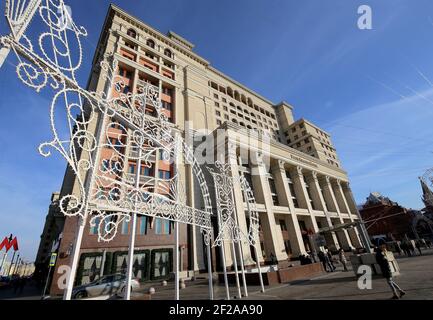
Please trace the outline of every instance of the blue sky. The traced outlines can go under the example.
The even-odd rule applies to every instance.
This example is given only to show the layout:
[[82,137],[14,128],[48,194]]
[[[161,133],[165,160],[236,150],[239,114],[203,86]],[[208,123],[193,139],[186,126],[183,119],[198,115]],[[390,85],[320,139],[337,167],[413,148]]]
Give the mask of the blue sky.
[[[433,3],[429,0],[333,0],[271,1],[267,0],[213,1],[209,0],[145,1],[122,0],[113,2],[162,32],[173,30],[196,45],[194,50],[223,72],[275,102],[284,100],[293,105],[296,118],[304,117],[331,133],[343,166],[348,171],[356,201],[361,203],[370,191],[378,191],[407,207],[422,208],[418,178],[428,168],[433,166]],[[52,92],[46,91],[39,95],[19,82],[14,72],[15,58],[11,56],[0,71],[0,108],[3,122],[0,128],[0,217],[0,238],[12,232],[19,237],[22,254],[31,261],[35,256],[52,192],[60,189],[66,163],[58,156],[43,158],[37,152],[38,144],[50,139],[48,109]],[[104,0],[92,1],[72,0],[66,2],[71,6],[74,20],[87,28],[89,35],[83,42],[85,61],[79,74],[82,85],[86,84],[93,54],[109,3]],[[373,11],[373,30],[358,30],[357,25],[357,7],[362,4],[370,5]],[[40,32],[39,20],[35,19],[31,29]],[[2,20],[0,25],[1,35],[7,30]]]

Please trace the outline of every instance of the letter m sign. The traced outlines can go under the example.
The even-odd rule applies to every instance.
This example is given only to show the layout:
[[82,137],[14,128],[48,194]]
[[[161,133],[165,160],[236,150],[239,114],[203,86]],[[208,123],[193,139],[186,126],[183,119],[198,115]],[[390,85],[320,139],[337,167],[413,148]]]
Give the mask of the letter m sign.
[[7,253],[12,246],[16,252],[18,249],[18,242],[16,237],[13,238],[13,240],[9,239],[6,236],[3,241],[0,244],[0,251],[5,247],[6,249],[6,251]]

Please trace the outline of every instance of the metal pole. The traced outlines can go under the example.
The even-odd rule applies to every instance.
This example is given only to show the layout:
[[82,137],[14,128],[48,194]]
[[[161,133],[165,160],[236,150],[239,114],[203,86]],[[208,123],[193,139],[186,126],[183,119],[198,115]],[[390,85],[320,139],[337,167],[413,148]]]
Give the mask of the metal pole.
[[4,274],[4,266],[7,256],[8,252],[5,252],[3,255],[2,261],[0,267],[0,271],[3,276]]
[[[179,253],[179,223],[177,220],[175,223],[175,300],[179,300],[179,287],[180,283],[179,272],[180,267],[179,262],[180,258]],[[176,132],[175,135],[175,150],[174,148],[175,153],[174,157],[176,157],[176,174],[178,175],[177,184],[177,188],[179,191],[179,182],[180,178],[179,167],[179,157],[181,153],[180,150],[180,141],[179,136]]]
[[0,50],[0,69],[5,61],[10,51],[10,47],[2,47]]
[[[9,277],[11,274],[12,268],[14,259],[15,257],[16,251],[14,251],[14,253],[10,263],[9,270],[7,274]],[[19,255],[18,256],[19,258]]]
[[[237,243],[240,256],[240,261],[242,277],[244,292],[245,297],[248,297],[248,293],[246,280],[244,264],[243,257],[243,253],[242,244],[240,235]],[[238,216],[235,210],[233,212],[233,217],[237,228],[239,233],[240,233]],[[234,197],[233,190],[231,193],[233,201],[234,201]],[[234,251],[234,255],[236,256],[236,251]]]
[[242,244],[240,240],[238,243],[238,249],[240,253],[240,262],[242,278],[244,290],[244,296],[247,297],[248,297],[247,283],[246,280],[245,270],[243,257],[243,253]]
[[12,275],[14,275],[16,272],[18,264],[19,264],[20,254],[18,254],[15,264]]
[[[137,214],[135,211],[132,215],[132,220],[131,233],[129,242],[128,259],[127,266],[126,285],[125,289],[124,300],[130,300],[131,288],[131,281],[133,269],[134,251],[135,246],[136,230],[136,226]],[[141,157],[142,155],[141,144],[138,148],[138,158],[136,162],[136,169],[135,186],[137,190],[139,187],[141,171]],[[135,208],[136,210],[136,203]]]
[[[207,245],[207,251],[208,269],[208,282],[209,296],[210,300],[212,300],[214,299],[213,286],[212,267],[211,260],[211,248],[210,243],[209,243]],[[209,239],[209,242],[212,240],[210,239]]]
[[175,224],[175,300],[179,300],[179,280],[180,282],[179,275],[179,222],[176,221]]
[[220,240],[222,241],[221,244],[220,249],[221,247],[221,252],[223,268],[224,278],[226,292],[226,296],[227,300],[230,300],[230,296],[228,283],[226,266],[225,249],[224,240]]
[[129,244],[128,257],[127,267],[126,284],[124,298],[124,300],[130,300],[131,288],[131,282],[133,270],[133,263],[134,255],[135,241],[136,231],[135,233],[136,225],[137,215],[134,211],[132,218],[131,233]]
[[261,287],[261,292],[264,293],[265,291],[263,279],[261,271],[261,268],[259,260],[258,253],[256,246],[257,245],[253,245],[256,258],[256,264],[258,271],[259,279]]
[[[258,274],[261,287],[261,292],[263,293],[265,292],[263,280],[258,254],[258,252],[255,244],[253,244],[254,251],[256,258],[256,265],[258,270]],[[247,190],[243,190],[247,205],[247,209],[250,216],[251,218],[251,211],[250,204],[248,200],[248,195],[246,191]],[[240,173],[242,177],[244,177],[243,174],[242,170]],[[258,244],[260,242],[259,240]]]
[[106,251],[104,248],[101,264],[100,273],[100,277],[102,277],[104,273],[104,270],[106,258]]
[[[86,191],[86,203],[83,216],[79,215],[79,226],[75,240],[72,250],[72,261],[71,265],[70,274],[67,281],[67,285],[63,298],[65,300],[71,300],[72,293],[75,277],[77,271],[80,249],[85,226],[86,224],[88,213],[88,197],[90,196],[91,192],[90,192],[93,185],[93,170],[90,170],[86,179],[88,183]],[[106,124],[107,112],[107,106],[105,106],[104,114],[101,114],[102,119],[98,119],[98,138],[97,143],[103,140],[104,128]],[[111,99],[112,92],[111,87],[112,81],[107,81],[105,90],[108,92],[107,99]],[[99,159],[100,148],[96,148],[96,151],[94,155],[94,161]],[[112,79],[114,78],[114,74],[112,74]]]
[[20,277],[20,273],[22,268],[23,261],[21,258],[18,266],[17,264],[16,275],[17,273]]
[[48,284],[51,271],[52,267],[50,264],[47,276],[46,281],[42,294],[42,298],[46,297],[45,296],[45,295],[47,288]]
[[231,242],[232,248],[232,254],[235,271],[236,284],[239,298],[240,300],[242,297],[240,286],[240,283],[238,273],[237,261],[235,247],[233,239]]

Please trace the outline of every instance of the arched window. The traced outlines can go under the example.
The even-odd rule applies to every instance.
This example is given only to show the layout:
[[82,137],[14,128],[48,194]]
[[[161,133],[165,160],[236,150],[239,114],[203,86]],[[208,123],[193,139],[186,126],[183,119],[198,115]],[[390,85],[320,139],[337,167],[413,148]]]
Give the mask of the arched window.
[[146,42],[146,45],[152,48],[155,48],[155,44],[154,40],[150,39],[149,38]]
[[127,30],[127,35],[133,38],[136,38],[137,34],[135,30],[131,28]]
[[164,51],[164,55],[170,58],[172,58],[172,53],[170,49],[165,49]]

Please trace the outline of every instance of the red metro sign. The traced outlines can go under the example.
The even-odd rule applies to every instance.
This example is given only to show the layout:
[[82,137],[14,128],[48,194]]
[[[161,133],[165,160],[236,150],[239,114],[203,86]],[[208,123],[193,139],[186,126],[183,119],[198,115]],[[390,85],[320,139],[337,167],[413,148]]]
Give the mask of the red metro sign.
[[5,237],[3,241],[0,244],[0,251],[5,247],[6,249],[6,251],[7,253],[12,246],[15,251],[19,250],[18,249],[18,242],[16,237],[14,237],[11,241],[11,237],[9,238]]

